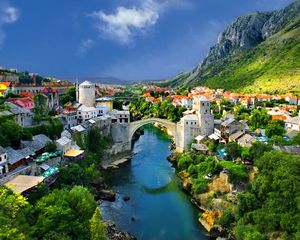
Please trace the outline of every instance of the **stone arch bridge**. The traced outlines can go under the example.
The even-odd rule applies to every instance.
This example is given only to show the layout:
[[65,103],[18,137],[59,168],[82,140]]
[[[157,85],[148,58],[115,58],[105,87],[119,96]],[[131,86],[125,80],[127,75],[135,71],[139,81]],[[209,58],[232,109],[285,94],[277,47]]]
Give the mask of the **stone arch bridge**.
[[171,134],[173,135],[174,139],[175,140],[176,140],[177,130],[177,124],[165,119],[155,118],[147,118],[149,119],[144,119],[133,122],[130,123],[128,131],[129,135],[129,140],[130,142],[135,132],[141,127],[147,124],[152,123],[157,123],[168,129]]

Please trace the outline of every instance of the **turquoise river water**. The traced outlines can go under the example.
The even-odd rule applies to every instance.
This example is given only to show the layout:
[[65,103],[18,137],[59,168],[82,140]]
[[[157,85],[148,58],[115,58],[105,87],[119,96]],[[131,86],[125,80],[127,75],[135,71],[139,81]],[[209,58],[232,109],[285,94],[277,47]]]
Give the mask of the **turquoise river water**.
[[[101,207],[102,215],[105,220],[111,220],[115,222],[118,229],[132,233],[140,240],[201,240],[208,239],[203,228],[197,220],[199,211],[192,204],[188,195],[184,193],[180,187],[180,182],[176,174],[175,170],[167,160],[167,156],[172,152],[167,148],[171,142],[167,135],[158,129],[148,124],[145,128],[145,132],[134,145],[133,153],[136,153],[130,161],[116,170],[112,170],[105,176],[107,184],[117,193],[117,198],[115,202],[102,202]],[[129,196],[130,200],[126,202],[123,200],[124,196]]]

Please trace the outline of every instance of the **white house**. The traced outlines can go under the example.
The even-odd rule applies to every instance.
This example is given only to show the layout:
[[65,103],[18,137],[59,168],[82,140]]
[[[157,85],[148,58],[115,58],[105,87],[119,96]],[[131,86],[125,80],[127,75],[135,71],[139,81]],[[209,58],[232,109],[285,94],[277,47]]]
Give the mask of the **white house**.
[[65,153],[71,149],[72,145],[72,140],[66,137],[61,137],[60,139],[56,140],[56,145],[58,150],[60,150],[64,153]]
[[289,130],[295,130],[299,132],[300,130],[300,116],[295,116],[297,117],[288,117],[285,121],[285,127]]

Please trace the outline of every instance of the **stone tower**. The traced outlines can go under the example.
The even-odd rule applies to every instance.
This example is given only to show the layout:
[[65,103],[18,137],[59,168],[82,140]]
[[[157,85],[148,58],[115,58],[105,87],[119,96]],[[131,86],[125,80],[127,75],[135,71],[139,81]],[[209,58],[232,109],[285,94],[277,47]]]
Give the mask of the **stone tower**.
[[213,114],[211,114],[210,106],[210,102],[206,97],[202,96],[199,98],[194,99],[194,105],[193,107],[196,112],[197,116],[198,115],[200,130],[202,136],[207,136],[213,133],[214,131],[214,118]]
[[94,84],[89,81],[85,81],[79,85],[79,103],[84,105],[88,107],[93,107],[95,104],[95,84]]

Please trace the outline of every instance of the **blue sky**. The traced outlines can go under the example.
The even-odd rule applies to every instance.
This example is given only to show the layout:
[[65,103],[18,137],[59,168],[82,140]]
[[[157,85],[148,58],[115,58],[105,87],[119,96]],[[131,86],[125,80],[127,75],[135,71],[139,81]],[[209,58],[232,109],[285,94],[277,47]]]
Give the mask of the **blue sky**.
[[58,77],[65,78],[107,76],[112,76],[128,80],[165,79],[173,76],[182,71],[188,71],[195,67],[203,58],[207,54],[209,47],[215,43],[218,35],[226,26],[237,17],[256,11],[265,11],[279,9],[289,4],[293,0],[85,0],[0,0],[0,65]]

